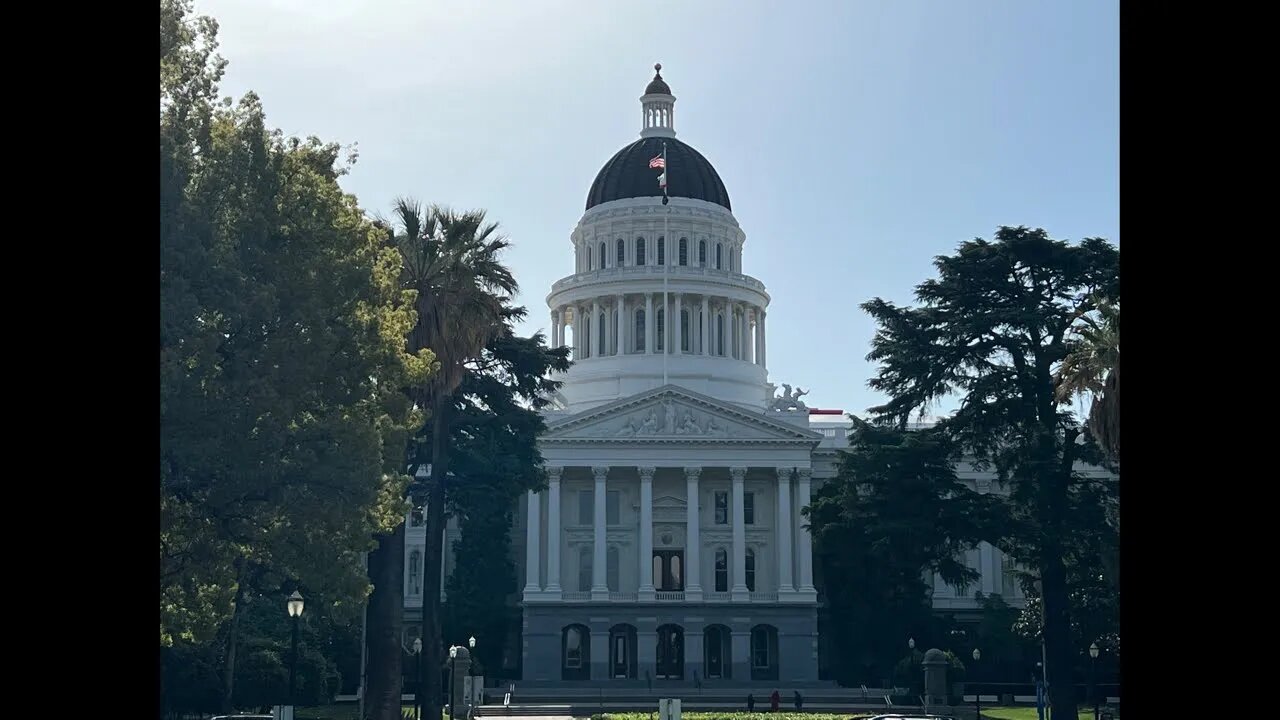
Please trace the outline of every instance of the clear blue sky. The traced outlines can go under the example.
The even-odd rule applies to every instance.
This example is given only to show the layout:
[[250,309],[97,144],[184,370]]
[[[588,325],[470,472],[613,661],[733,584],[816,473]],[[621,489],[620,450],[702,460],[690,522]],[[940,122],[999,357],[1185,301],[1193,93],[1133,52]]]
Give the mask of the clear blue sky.
[[485,207],[516,243],[507,260],[515,271],[531,316],[526,331],[549,326],[545,297],[550,284],[574,268],[567,237],[583,212],[586,193],[601,164],[639,135],[639,96],[659,61],[676,97],[676,131],[717,166],[748,239],[742,268],[764,282],[772,295],[768,325],[771,380],[811,388],[810,406],[861,412],[882,399],[865,385],[875,368],[864,360],[875,328],[857,305],[874,296],[909,302],[914,285],[932,275],[931,258],[1003,224],[1042,227],[1061,240],[1100,236],[1119,244],[1119,4],[1113,0],[901,0],[776,3],[657,1],[643,2],[364,0],[197,0],[196,11],[219,19],[223,55],[230,61],[222,92],[237,97],[250,88],[262,95],[270,123],[286,132],[359,145],[360,159],[343,185],[368,209],[386,214],[398,194],[462,208]]

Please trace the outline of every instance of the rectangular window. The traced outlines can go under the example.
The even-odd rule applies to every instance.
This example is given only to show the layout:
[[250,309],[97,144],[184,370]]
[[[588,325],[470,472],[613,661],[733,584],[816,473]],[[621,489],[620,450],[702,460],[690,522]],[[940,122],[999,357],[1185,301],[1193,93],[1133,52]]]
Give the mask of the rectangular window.
[[606,525],[618,525],[621,523],[620,516],[620,501],[621,491],[607,491],[606,500]]
[[592,583],[592,563],[593,547],[585,547],[580,549],[579,560],[578,585],[578,590],[582,592],[590,591]]
[[607,574],[606,582],[608,589],[612,592],[619,592],[619,550],[617,546],[607,548]]
[[594,513],[593,490],[588,489],[578,491],[578,516],[579,524],[584,525],[589,525],[593,524]]
[[1016,567],[1011,557],[1002,553],[1001,555],[1002,573],[1002,594],[1004,598],[1013,598],[1017,587],[1017,582]]
[[717,549],[715,553],[714,580],[715,592],[728,592],[728,576],[727,553],[724,549]]
[[715,524],[722,525],[728,524],[728,493],[725,491],[716,491],[714,494],[714,520]]
[[743,505],[744,519],[744,524],[750,525],[754,525],[754,493],[750,492],[746,492],[744,495]]

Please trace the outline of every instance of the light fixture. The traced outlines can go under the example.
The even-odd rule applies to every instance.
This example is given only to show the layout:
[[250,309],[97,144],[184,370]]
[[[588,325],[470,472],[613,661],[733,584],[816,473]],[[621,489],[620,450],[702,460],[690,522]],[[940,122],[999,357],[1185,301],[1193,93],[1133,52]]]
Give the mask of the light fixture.
[[914,638],[909,638],[908,643],[908,647],[913,650],[915,647],[915,643],[916,645]]
[[1095,642],[1090,645],[1089,650],[1089,654],[1091,658],[1096,659],[1099,655],[1099,648],[1096,642]]
[[414,654],[420,654],[423,646],[421,638],[415,638],[412,646]]
[[287,610],[290,617],[296,618],[302,615],[304,608],[304,599],[296,589],[287,600]]
[[975,662],[980,660],[981,657],[981,653],[979,649],[975,648],[972,653],[972,657]]
[[476,639],[473,635],[469,639],[468,643],[470,648],[473,649],[476,647]]

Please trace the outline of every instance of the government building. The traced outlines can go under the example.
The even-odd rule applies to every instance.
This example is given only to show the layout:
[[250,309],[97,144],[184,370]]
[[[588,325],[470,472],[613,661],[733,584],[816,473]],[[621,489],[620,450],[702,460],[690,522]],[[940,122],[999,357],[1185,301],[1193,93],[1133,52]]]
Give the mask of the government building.
[[[799,386],[772,383],[768,370],[768,318],[772,297],[752,271],[746,233],[736,220],[725,184],[709,160],[676,136],[673,93],[658,68],[642,95],[641,137],[609,158],[590,185],[583,214],[570,237],[572,271],[552,285],[547,297],[552,343],[571,346],[574,359],[540,442],[550,486],[521,500],[511,538],[523,590],[516,599],[502,669],[486,672],[527,683],[604,685],[628,680],[696,683],[772,681],[788,687],[818,682],[823,658],[821,578],[815,573],[812,541],[801,514],[816,486],[834,475],[849,422],[808,409]],[[1002,552],[983,543],[966,557],[982,578],[964,594],[936,580],[932,600],[937,611],[975,619],[981,605],[973,593],[1000,594],[1013,606],[1025,602]],[[406,556],[406,634],[421,617],[423,527],[411,521]],[[959,470],[978,492],[991,491],[993,475]],[[445,573],[452,572],[453,525],[446,532]]]

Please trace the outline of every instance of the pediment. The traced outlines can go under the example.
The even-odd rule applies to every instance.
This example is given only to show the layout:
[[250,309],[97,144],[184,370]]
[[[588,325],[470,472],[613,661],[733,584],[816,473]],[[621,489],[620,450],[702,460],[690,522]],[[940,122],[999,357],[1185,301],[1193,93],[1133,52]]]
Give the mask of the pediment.
[[729,405],[675,386],[668,385],[562,419],[551,425],[542,437],[543,442],[588,441],[687,443],[691,444],[753,442],[813,444],[822,439],[818,433],[775,421],[760,413]]

